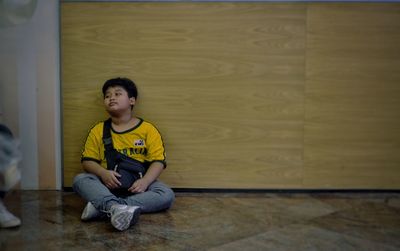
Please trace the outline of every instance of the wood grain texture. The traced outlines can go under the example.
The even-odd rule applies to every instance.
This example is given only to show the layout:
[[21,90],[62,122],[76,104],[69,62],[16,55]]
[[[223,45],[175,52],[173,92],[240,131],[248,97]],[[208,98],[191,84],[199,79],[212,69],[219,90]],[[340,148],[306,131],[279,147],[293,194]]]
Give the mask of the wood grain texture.
[[400,189],[400,76],[400,6],[391,4],[337,4],[328,6],[315,4],[309,7],[308,16],[307,73],[306,94],[304,186],[314,188],[358,188],[381,189]]
[[400,181],[400,126],[400,4],[347,4],[222,3],[62,3],[62,38],[64,141],[64,186],[70,186],[73,176],[80,171],[80,150],[88,130],[95,122],[107,118],[102,106],[101,87],[105,80],[117,76],[128,76],[137,82],[140,94],[136,114],[156,124],[162,133],[166,144],[169,166],[162,176],[164,181],[176,188],[331,188],[399,189]]
[[155,123],[163,134],[167,149],[169,166],[161,178],[173,187],[204,188],[258,188],[297,187],[301,185],[303,125],[304,59],[305,37],[305,6],[300,4],[206,3],[62,3],[62,35],[64,130],[64,186],[70,186],[73,176],[81,171],[79,163],[80,151],[88,130],[93,123],[106,117],[103,111],[100,89],[105,80],[117,76],[126,76],[136,80],[140,94],[136,114]]

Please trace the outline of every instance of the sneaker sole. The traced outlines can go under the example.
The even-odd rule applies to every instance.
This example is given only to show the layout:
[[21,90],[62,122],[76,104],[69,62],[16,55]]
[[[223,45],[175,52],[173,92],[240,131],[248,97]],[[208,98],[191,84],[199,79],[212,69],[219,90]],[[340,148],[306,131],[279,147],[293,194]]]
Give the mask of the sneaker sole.
[[134,212],[128,211],[122,212],[116,215],[113,215],[111,219],[111,222],[113,226],[117,229],[121,231],[123,231],[127,229],[131,226],[137,223],[139,218],[140,213],[138,209],[137,209],[133,211]]
[[0,228],[15,228],[20,226],[21,225],[21,221],[19,220],[10,220],[12,221],[2,222],[4,223],[0,224]]

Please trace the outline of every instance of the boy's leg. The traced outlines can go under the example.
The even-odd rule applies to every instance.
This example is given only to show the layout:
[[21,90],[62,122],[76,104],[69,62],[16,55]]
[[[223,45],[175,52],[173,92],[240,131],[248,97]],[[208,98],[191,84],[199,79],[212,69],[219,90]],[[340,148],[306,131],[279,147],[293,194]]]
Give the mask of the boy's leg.
[[125,204],[123,200],[115,196],[101,181],[96,175],[88,173],[82,173],[75,176],[73,183],[73,190],[77,193],[88,202],[92,203],[93,206],[100,211],[104,212],[108,212],[113,204]]
[[156,212],[160,211],[165,210],[171,207],[174,201],[175,197],[174,193],[171,188],[159,181],[154,181],[149,187],[147,191],[145,192],[132,195],[125,198],[125,204],[132,206],[139,206],[142,213],[147,213]]
[[111,224],[117,229],[121,231],[128,229],[129,227],[137,222],[140,212],[139,207],[127,206],[123,199],[115,196],[100,180],[95,174],[83,173],[77,175],[74,179],[73,184],[73,188],[75,192],[88,201],[88,202],[82,214],[81,218],[84,220],[88,220],[101,214],[101,212],[108,213],[111,218]]

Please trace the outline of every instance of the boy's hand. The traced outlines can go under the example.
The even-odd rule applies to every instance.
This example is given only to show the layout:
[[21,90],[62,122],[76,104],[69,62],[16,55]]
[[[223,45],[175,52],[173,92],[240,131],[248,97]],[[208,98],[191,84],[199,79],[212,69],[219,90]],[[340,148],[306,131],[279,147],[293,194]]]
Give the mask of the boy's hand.
[[110,189],[118,188],[121,184],[119,180],[117,179],[122,176],[118,173],[114,171],[110,170],[103,170],[106,171],[102,173],[101,178],[104,184]]
[[134,193],[140,193],[145,192],[150,184],[144,179],[142,178],[137,180],[136,180],[128,190],[129,192]]

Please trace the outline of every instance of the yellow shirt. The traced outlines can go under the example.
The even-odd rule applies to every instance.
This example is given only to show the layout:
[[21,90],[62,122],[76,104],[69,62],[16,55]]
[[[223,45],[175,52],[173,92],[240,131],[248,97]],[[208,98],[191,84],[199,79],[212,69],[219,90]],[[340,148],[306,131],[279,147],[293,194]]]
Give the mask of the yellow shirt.
[[[138,125],[124,132],[116,132],[111,128],[111,135],[113,143],[113,147],[118,151],[145,164],[150,164],[157,161],[163,163],[166,168],[166,157],[165,150],[162,138],[156,127],[150,123],[139,118],[140,121]],[[105,168],[107,168],[107,162],[104,153],[105,150],[102,138],[103,132],[104,121],[96,124],[89,132],[82,152],[81,161],[90,160],[97,162]]]

